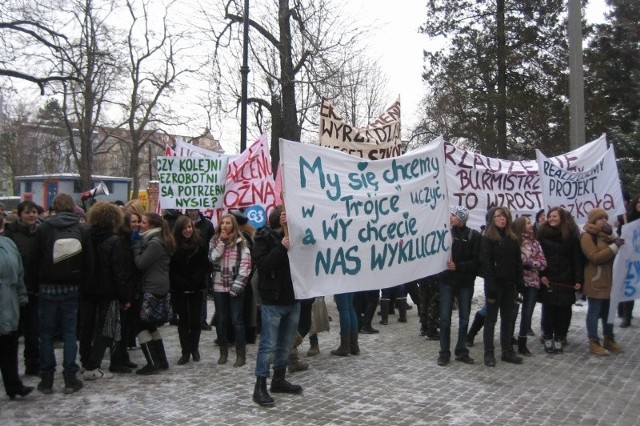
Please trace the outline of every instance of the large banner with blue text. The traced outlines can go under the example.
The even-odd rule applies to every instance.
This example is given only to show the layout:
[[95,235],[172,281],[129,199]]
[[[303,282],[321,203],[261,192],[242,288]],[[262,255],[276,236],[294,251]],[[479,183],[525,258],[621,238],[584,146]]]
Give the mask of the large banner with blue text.
[[548,209],[555,206],[559,206],[571,212],[576,222],[580,225],[586,223],[589,210],[598,207],[607,211],[609,215],[609,222],[613,224],[617,214],[623,214],[625,210],[620,182],[613,147],[610,147],[604,155],[580,171],[568,171],[558,166],[538,150],[536,152],[544,204],[544,208]]
[[440,272],[445,269],[451,244],[449,228],[449,216],[442,139],[400,157],[371,161],[357,158],[336,150],[284,140],[279,141],[283,174],[283,190],[291,245],[289,256],[296,298],[301,299],[334,294],[391,287]]
[[621,302],[634,300],[640,298],[640,220],[636,220],[626,224],[622,228],[621,236],[625,242],[620,248],[614,260],[613,269],[613,279],[610,300],[610,305],[608,322],[613,324],[616,315],[618,303]]

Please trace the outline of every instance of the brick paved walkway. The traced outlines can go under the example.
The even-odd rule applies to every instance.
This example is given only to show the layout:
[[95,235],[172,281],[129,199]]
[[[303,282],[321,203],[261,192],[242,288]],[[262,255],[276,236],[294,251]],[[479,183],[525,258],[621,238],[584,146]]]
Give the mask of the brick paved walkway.
[[[251,401],[257,345],[249,345],[247,366],[233,369],[234,352],[230,351],[230,362],[222,367],[214,363],[218,356],[213,344],[216,332],[202,332],[202,361],[181,366],[175,364],[180,355],[176,327],[164,326],[161,331],[166,341],[171,370],[153,376],[119,375],[109,380],[85,382],[85,388],[76,394],[63,395],[61,372],[56,375],[53,395],[43,395],[36,391],[23,400],[10,401],[4,394],[0,397],[0,424],[5,425],[229,425],[261,424],[290,425],[635,425],[640,423],[640,318],[627,330],[616,327],[617,339],[626,349],[623,354],[597,358],[588,352],[585,325],[586,307],[575,307],[568,345],[563,355],[547,355],[536,340],[529,345],[534,355],[519,366],[499,362],[494,369],[482,365],[482,339],[470,350],[477,363],[471,366],[453,361],[445,367],[436,366],[439,343],[418,336],[419,326],[416,309],[410,310],[407,324],[398,323],[392,315],[388,326],[375,326],[381,330],[381,334],[360,336],[361,355],[342,358],[329,355],[329,351],[338,346],[338,316],[332,298],[327,297],[329,312],[333,319],[331,332],[320,334],[321,355],[306,359],[311,365],[310,371],[289,375],[292,382],[302,385],[305,390],[303,396],[275,394],[276,408],[261,408]],[[135,350],[130,353],[134,362],[143,363],[142,352]],[[481,293],[476,291],[472,315],[477,308]],[[27,376],[24,383],[35,386],[38,380]],[[534,325],[539,324],[539,304],[534,315]],[[305,354],[309,344],[306,339],[301,353]],[[59,364],[62,351],[57,350]]]

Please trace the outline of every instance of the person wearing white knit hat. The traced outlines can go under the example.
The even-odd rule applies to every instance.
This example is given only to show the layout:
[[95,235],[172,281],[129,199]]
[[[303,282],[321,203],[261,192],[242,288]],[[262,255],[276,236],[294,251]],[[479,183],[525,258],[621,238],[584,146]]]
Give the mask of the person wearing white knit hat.
[[458,338],[454,349],[455,359],[466,364],[473,364],[474,360],[469,355],[469,350],[466,345],[467,333],[472,298],[474,290],[474,283],[479,267],[479,253],[481,237],[478,231],[470,229],[466,225],[469,215],[468,208],[461,206],[456,206],[450,216],[450,221],[452,240],[451,255],[447,265],[447,270],[442,273],[442,278],[439,285],[440,301],[440,350],[437,363],[441,366],[448,365],[451,356],[450,347],[451,321],[454,297],[458,298],[459,310],[458,308],[459,317]]

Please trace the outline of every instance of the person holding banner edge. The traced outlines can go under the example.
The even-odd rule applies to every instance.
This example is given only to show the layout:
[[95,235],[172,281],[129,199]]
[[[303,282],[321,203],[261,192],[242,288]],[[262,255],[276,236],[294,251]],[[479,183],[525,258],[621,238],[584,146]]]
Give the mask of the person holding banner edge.
[[441,366],[447,365],[451,356],[450,347],[451,321],[454,296],[458,299],[459,326],[457,343],[455,347],[455,359],[466,364],[474,364],[474,360],[469,355],[469,350],[466,345],[468,324],[474,288],[474,283],[479,267],[479,253],[481,238],[480,233],[467,227],[466,223],[470,214],[466,207],[457,206],[450,215],[451,234],[453,240],[451,250],[451,257],[447,263],[447,271],[443,271],[440,283],[440,351],[437,363]]
[[285,379],[285,375],[291,349],[298,326],[300,314],[300,304],[295,298],[288,255],[287,253],[290,247],[289,237],[285,234],[287,218],[282,206],[276,206],[269,216],[268,225],[257,230],[254,236],[253,257],[259,276],[259,291],[261,303],[261,330],[255,370],[256,381],[252,400],[263,407],[273,407],[276,403],[267,390],[266,380],[270,373],[271,364],[274,371],[270,391],[276,393],[302,394],[303,390],[301,386],[292,384]]
[[[583,226],[584,231],[580,239],[581,248],[587,260],[584,271],[584,291],[588,301],[588,307],[586,323],[589,340],[589,349],[594,354],[604,356],[610,352],[617,353],[623,352],[623,348],[615,341],[613,330],[613,324],[608,322],[613,274],[613,262],[620,246],[624,245],[624,240],[618,236],[607,222],[608,218],[607,212],[601,208],[593,208],[588,213],[588,222]],[[597,325],[600,318],[603,324],[603,344],[600,346],[597,329]]]

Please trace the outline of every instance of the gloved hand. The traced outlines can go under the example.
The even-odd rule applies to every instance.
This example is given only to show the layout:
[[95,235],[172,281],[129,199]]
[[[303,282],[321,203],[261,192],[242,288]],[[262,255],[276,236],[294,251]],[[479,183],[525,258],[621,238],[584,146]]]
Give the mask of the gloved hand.
[[230,289],[230,292],[231,296],[236,296],[240,294],[244,289],[241,285],[237,283],[233,283]]
[[142,239],[142,237],[139,231],[140,230],[134,230],[131,234],[131,236],[130,237],[132,242],[138,241]]
[[605,223],[602,228],[602,232],[603,232],[608,235],[610,235],[613,233],[613,229],[612,227],[609,223]]
[[625,242],[626,241],[622,238],[617,238],[614,240],[614,244],[618,247],[622,246]]
[[523,269],[528,270],[529,270],[533,269],[533,265],[532,261],[528,260],[524,262],[523,263]]

